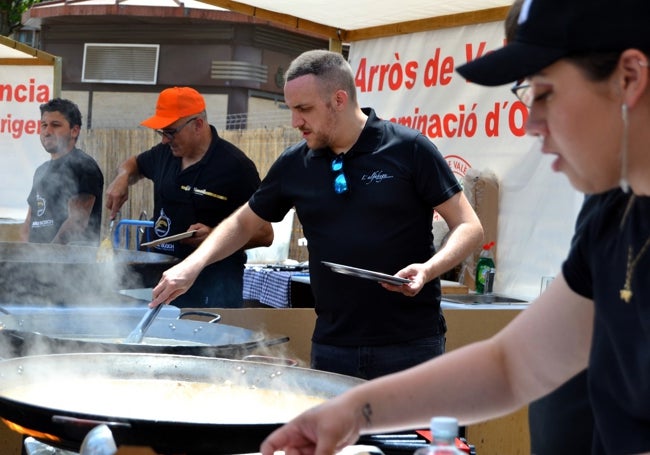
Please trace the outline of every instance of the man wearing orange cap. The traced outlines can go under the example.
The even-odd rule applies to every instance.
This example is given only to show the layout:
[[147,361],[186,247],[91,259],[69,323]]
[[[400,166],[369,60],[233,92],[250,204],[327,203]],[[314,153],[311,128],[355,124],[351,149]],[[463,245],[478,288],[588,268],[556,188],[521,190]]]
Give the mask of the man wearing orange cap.
[[[143,121],[142,125],[153,129],[161,135],[163,141],[149,150],[127,159],[119,166],[117,175],[107,190],[107,206],[112,220],[128,198],[128,187],[144,177],[154,181],[154,239],[194,230],[196,234],[183,240],[157,245],[154,251],[183,258],[189,255],[208,235],[215,226],[247,201],[260,184],[260,178],[255,165],[241,150],[218,135],[215,127],[208,123],[204,98],[191,87],[174,87],[161,91],[157,102],[155,115]],[[181,307],[242,307],[243,267],[246,261],[245,252],[241,249],[205,269],[187,294],[174,303]],[[273,242],[273,231],[268,222],[245,247],[268,246]]]

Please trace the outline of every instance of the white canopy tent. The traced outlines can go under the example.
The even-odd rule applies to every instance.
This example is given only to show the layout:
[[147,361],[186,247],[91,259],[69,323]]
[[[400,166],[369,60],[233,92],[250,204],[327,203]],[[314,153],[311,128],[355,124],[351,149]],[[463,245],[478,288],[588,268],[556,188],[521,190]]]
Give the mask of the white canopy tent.
[[[507,11],[513,0],[407,0],[400,2],[388,0],[304,0],[299,2],[294,0],[245,0],[241,1],[221,0],[51,0],[36,6],[40,8],[57,8],[64,5],[99,6],[103,5],[177,7],[192,9],[221,10],[236,12],[278,25],[310,33],[336,41],[348,43],[355,41],[477,23],[501,20],[505,17]],[[28,17],[28,26],[33,26]]]
[[204,3],[238,12],[250,16],[321,35],[333,41],[350,42],[476,23],[502,20],[513,0],[407,0],[400,2],[389,0],[305,0],[298,2],[291,0],[244,0],[240,1],[220,0],[200,0]]

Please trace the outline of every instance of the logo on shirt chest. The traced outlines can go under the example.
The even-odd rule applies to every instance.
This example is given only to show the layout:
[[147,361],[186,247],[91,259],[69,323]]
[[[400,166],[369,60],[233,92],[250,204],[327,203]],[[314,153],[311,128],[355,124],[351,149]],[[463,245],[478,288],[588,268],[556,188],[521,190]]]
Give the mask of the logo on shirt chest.
[[386,180],[394,178],[394,176],[390,175],[385,172],[380,170],[376,170],[369,174],[365,174],[362,176],[361,181],[368,185],[374,183],[381,183]]
[[171,227],[171,221],[169,217],[165,214],[162,208],[159,216],[155,222],[154,226],[154,230],[156,234],[159,238],[167,236],[169,234]]
[[37,216],[39,217],[43,216],[46,210],[46,200],[38,194],[37,194],[36,198]]

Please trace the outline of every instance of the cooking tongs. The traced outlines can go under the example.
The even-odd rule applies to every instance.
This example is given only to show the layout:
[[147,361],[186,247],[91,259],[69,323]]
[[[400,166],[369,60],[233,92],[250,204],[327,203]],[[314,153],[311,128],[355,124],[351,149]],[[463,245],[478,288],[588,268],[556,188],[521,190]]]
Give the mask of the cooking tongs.
[[152,323],[155,318],[162,308],[163,304],[160,304],[155,307],[148,310],[131,333],[127,337],[125,340],[125,343],[130,344],[137,344],[141,343],[143,339],[146,332]]
[[115,218],[110,221],[108,232],[105,238],[101,242],[97,250],[96,257],[96,262],[112,262],[114,255],[114,248],[112,236],[114,228],[115,222]]

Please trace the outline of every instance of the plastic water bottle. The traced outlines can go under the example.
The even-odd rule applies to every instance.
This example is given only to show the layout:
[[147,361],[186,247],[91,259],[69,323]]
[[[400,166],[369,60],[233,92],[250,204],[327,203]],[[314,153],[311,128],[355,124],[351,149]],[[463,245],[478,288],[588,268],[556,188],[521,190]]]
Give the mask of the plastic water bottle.
[[491,242],[483,245],[476,267],[476,276],[475,281],[476,293],[481,294],[486,293],[486,291],[492,292],[491,286],[488,288],[486,284],[492,285],[494,283],[488,283],[488,276],[491,270],[495,270],[495,265],[493,255],[491,249],[495,244],[495,242]]
[[432,440],[430,446],[422,447],[415,451],[414,455],[466,455],[466,453],[456,447],[456,439],[458,435],[458,422],[456,418],[452,417],[442,417],[438,416],[432,418],[430,425]]

